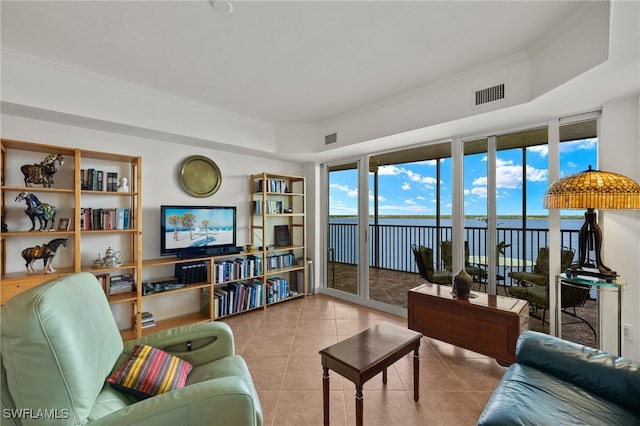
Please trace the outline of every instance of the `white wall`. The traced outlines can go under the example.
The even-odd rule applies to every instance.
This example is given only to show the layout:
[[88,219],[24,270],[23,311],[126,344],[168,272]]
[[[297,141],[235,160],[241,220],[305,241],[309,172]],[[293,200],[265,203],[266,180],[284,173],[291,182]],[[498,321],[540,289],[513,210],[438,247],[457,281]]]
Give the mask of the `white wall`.
[[[265,171],[294,175],[302,175],[302,165],[292,163],[189,146],[185,146],[141,138],[13,116],[2,115],[2,138],[52,145],[142,156],[143,259],[159,257],[160,242],[159,237],[161,204],[210,205],[232,205],[238,207],[238,225],[237,244],[243,245],[249,242],[249,175]],[[195,198],[183,192],[177,180],[178,164],[189,155],[203,155],[215,161],[222,173],[222,183],[218,192],[207,198]],[[155,298],[152,303],[145,301],[145,309],[151,310],[159,319],[198,310],[195,292],[186,292],[185,297]],[[87,241],[83,240],[82,252],[83,264],[96,258],[98,253],[104,253],[108,244],[114,243],[103,239]],[[28,224],[23,205],[6,200],[12,211],[11,217],[21,218],[19,223],[8,223],[12,230],[22,229]],[[8,254],[7,272],[24,271],[24,264],[18,249]],[[20,174],[18,167],[28,161],[20,158],[10,158],[6,169],[9,174]],[[55,267],[72,265],[73,254],[69,253],[60,253],[53,262]],[[173,271],[158,268],[151,271],[143,271],[143,278],[173,275]],[[61,179],[69,175],[73,165],[66,163],[58,173]],[[122,312],[117,319],[121,327],[127,326],[128,312]],[[61,215],[71,215],[71,205],[58,204]],[[38,161],[42,161],[41,154],[37,154]],[[43,239],[42,235],[33,237]],[[58,203],[52,199],[51,204]]]
[[[620,279],[628,283],[623,292],[623,307],[622,316],[623,324],[633,325],[632,341],[623,340],[623,355],[640,360],[640,290],[638,278],[640,274],[640,211],[605,211],[599,213],[600,218],[599,222],[603,231],[603,262],[620,275]],[[640,182],[640,97],[634,97],[610,102],[604,105],[600,122],[599,141],[599,169],[622,174]],[[605,301],[604,320],[606,328],[603,338],[604,347],[610,351],[618,350],[611,338],[615,335],[617,299],[609,297]]]

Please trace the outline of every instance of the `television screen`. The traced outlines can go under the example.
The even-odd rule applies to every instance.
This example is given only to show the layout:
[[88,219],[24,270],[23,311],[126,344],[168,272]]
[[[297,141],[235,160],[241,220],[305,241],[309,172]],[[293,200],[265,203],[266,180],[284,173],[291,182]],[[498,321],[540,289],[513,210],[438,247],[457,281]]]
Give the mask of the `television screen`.
[[235,248],[236,242],[236,207],[226,206],[161,206],[161,255],[168,255],[175,254],[181,257],[191,257],[201,255],[212,255],[225,253],[225,248]]

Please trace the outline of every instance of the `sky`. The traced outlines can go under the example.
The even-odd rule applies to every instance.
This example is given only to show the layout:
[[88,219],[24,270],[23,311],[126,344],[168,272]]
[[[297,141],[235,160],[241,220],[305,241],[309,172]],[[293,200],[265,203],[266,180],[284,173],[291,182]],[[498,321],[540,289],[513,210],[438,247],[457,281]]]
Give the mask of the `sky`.
[[[380,215],[436,215],[436,160],[420,162],[381,166],[378,170],[379,188],[378,200]],[[496,166],[497,215],[522,215],[523,173],[521,149],[498,151]],[[526,178],[527,182],[527,215],[547,215],[548,211],[543,206],[543,196],[550,183],[548,179],[548,155],[547,144],[527,148]],[[465,215],[487,215],[487,161],[486,154],[466,155],[464,162],[464,187]],[[355,215],[357,211],[357,175],[355,170],[332,172],[330,178],[330,215]],[[580,140],[560,143],[560,178],[586,170],[590,164],[596,169],[597,139]],[[451,214],[451,158],[441,160],[441,215]],[[369,198],[370,214],[373,214],[373,174],[370,174],[369,184],[370,188]],[[580,211],[567,211],[562,214],[583,215]]]

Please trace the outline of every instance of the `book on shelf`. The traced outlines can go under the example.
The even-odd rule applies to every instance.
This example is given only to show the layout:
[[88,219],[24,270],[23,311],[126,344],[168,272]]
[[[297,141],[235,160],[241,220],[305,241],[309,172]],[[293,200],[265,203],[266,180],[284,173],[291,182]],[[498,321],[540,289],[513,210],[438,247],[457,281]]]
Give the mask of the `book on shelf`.
[[107,183],[106,190],[110,192],[117,192],[118,178],[118,173],[116,172],[107,172]]
[[155,326],[156,324],[153,314],[147,311],[145,311],[141,313],[141,328],[144,328],[143,329]]
[[118,230],[130,229],[130,208],[80,208],[80,222],[81,230],[109,230],[120,229]]
[[286,299],[290,296],[290,292],[289,283],[286,279],[279,277],[273,277],[268,279],[267,280],[266,286],[267,296],[267,303],[272,303],[280,301]]
[[109,294],[112,295],[126,293],[132,291],[134,287],[133,282],[133,274],[123,274],[121,275],[111,275],[109,281]]
[[80,173],[81,183],[81,190],[103,191],[116,192],[118,183],[118,172],[106,172],[102,170],[97,170],[93,168],[89,168],[87,169],[81,169]]
[[291,240],[290,233],[288,225],[275,225],[274,230],[275,238],[277,247],[286,247],[291,245]]
[[108,273],[104,273],[102,274],[95,274],[96,278],[100,284],[105,294],[109,295],[110,287],[110,274]]
[[259,178],[258,182],[258,186],[256,192],[260,193],[262,192],[285,193],[289,193],[288,182],[287,180],[277,179],[268,179],[264,180]]

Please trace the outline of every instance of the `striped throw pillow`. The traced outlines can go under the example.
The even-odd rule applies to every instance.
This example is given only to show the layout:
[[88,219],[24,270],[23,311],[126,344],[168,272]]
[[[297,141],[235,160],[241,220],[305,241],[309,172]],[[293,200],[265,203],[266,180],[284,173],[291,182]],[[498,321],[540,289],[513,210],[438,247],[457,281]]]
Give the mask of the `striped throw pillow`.
[[107,382],[119,390],[132,394],[141,398],[146,398],[184,387],[188,375],[193,367],[190,363],[159,349],[146,345],[135,345],[132,353],[127,359],[112,375],[107,378]]

